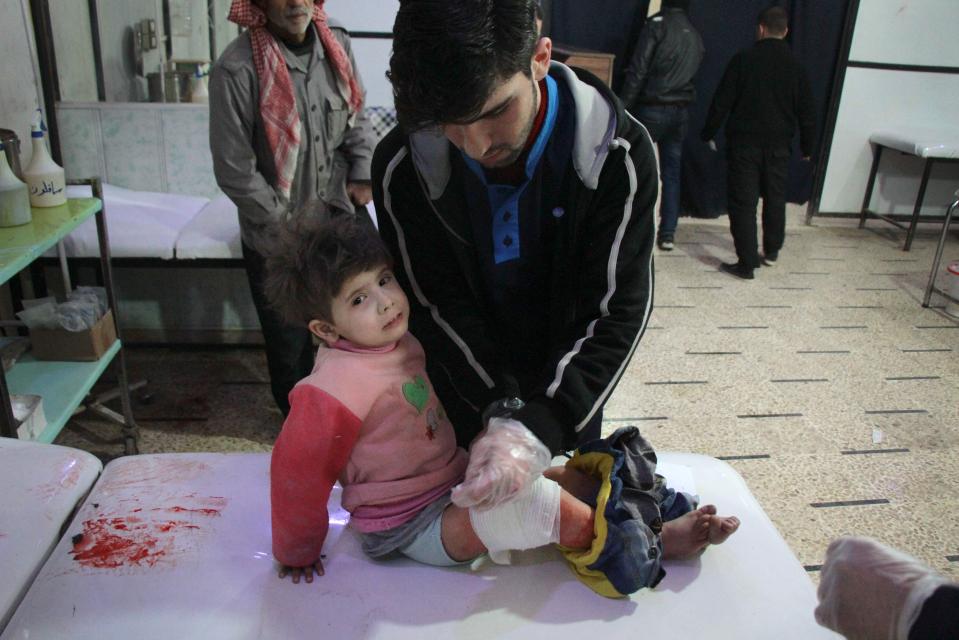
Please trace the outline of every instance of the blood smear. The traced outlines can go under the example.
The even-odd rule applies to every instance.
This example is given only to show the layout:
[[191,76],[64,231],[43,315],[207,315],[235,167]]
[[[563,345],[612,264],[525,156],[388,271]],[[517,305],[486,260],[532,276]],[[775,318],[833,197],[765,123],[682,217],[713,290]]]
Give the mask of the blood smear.
[[74,547],[72,553],[76,561],[82,565],[97,568],[116,568],[126,565],[153,566],[165,556],[173,539],[162,541],[151,531],[151,527],[136,518],[121,518],[101,518],[83,521],[83,537]]
[[[76,562],[85,567],[104,569],[127,567],[153,567],[162,562],[169,563],[187,548],[178,537],[202,532],[201,525],[192,521],[142,514],[142,508],[131,509],[127,516],[93,518],[84,521],[82,535],[74,545],[71,552]],[[219,497],[196,498],[203,507],[174,506],[150,509],[150,512],[173,513],[196,517],[217,517],[226,505],[226,499]]]

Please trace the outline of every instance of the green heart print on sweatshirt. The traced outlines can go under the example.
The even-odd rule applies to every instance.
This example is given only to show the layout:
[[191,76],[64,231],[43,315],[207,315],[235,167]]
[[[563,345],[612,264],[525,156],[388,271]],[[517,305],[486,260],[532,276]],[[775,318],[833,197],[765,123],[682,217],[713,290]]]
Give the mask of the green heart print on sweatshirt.
[[404,398],[421,414],[428,401],[429,395],[429,391],[425,379],[417,374],[413,380],[402,385],[402,390]]

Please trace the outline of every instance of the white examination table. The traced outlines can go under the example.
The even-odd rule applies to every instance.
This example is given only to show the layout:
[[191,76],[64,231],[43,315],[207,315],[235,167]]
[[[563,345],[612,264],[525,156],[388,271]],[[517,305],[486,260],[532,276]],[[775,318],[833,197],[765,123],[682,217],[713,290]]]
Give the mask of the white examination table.
[[[955,163],[959,161],[959,128],[936,128],[913,126],[879,131],[872,134],[869,139],[873,146],[873,160],[861,209],[859,227],[863,228],[868,217],[875,217],[907,231],[903,251],[909,251],[913,240],[933,164],[937,162]],[[924,159],[924,168],[910,223],[906,226],[889,216],[883,215],[869,210],[870,204],[883,149],[890,149]]]
[[0,630],[4,626],[61,535],[61,531],[78,504],[93,485],[102,468],[100,461],[91,454],[76,449],[0,437]]
[[111,461],[2,634],[3,640],[35,638],[159,639],[360,638],[416,639],[487,638],[742,638],[811,639],[836,637],[814,622],[815,593],[811,581],[740,478],[729,465],[702,455],[662,453],[661,470],[676,484],[692,490],[742,520],[741,530],[725,544],[711,549],[698,561],[666,563],[668,574],[656,590],[645,590],[624,601],[598,597],[577,581],[553,549],[523,553],[518,566],[440,569],[401,559],[377,563],[364,557],[352,532],[343,529],[348,515],[338,507],[339,491],[334,491],[330,535],[325,548],[327,575],[309,584],[278,580],[271,555],[268,486],[269,454],[176,454],[132,456]]
[[[221,194],[211,199],[180,194],[137,191],[103,184],[104,209],[108,213],[111,254],[116,259],[148,261],[186,261],[180,266],[191,266],[191,261],[209,261],[213,263],[225,263],[242,260],[241,238],[236,205],[226,196]],[[99,247],[96,226],[91,219],[77,228],[64,241],[65,255],[72,258],[99,258]],[[90,186],[68,186],[68,197],[91,197]],[[371,201],[366,207],[372,219],[376,221],[374,206]],[[48,255],[55,255],[52,249]]]
[[[111,254],[113,258],[155,259],[170,260],[175,257],[175,245],[182,229],[210,203],[209,198],[167,193],[142,192],[103,184],[103,199],[109,227]],[[74,258],[90,258],[99,257],[99,246],[95,221],[91,219],[78,227],[63,241],[67,256]],[[67,187],[68,197],[91,197],[91,187],[78,185]]]

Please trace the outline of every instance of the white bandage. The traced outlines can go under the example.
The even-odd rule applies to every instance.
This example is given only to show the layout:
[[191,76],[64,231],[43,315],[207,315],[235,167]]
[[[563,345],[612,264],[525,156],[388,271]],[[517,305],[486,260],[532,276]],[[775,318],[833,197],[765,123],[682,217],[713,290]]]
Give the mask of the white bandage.
[[509,501],[487,510],[469,509],[470,520],[476,534],[486,547],[493,561],[502,564],[508,563],[508,551],[535,548],[559,542],[561,489],[557,483],[540,476],[530,487]]

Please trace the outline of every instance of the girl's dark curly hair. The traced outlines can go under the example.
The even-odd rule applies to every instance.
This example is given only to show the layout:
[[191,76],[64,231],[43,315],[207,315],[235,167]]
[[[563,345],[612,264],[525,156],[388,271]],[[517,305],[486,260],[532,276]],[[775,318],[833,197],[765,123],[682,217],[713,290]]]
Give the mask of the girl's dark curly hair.
[[309,211],[300,211],[280,227],[276,247],[266,258],[266,276],[264,282],[264,292],[271,306],[290,324],[305,325],[314,319],[332,321],[332,301],[339,294],[344,283],[357,274],[384,266],[392,267],[393,259],[372,223],[359,215],[347,214],[330,217],[322,203],[313,203],[307,207]]

